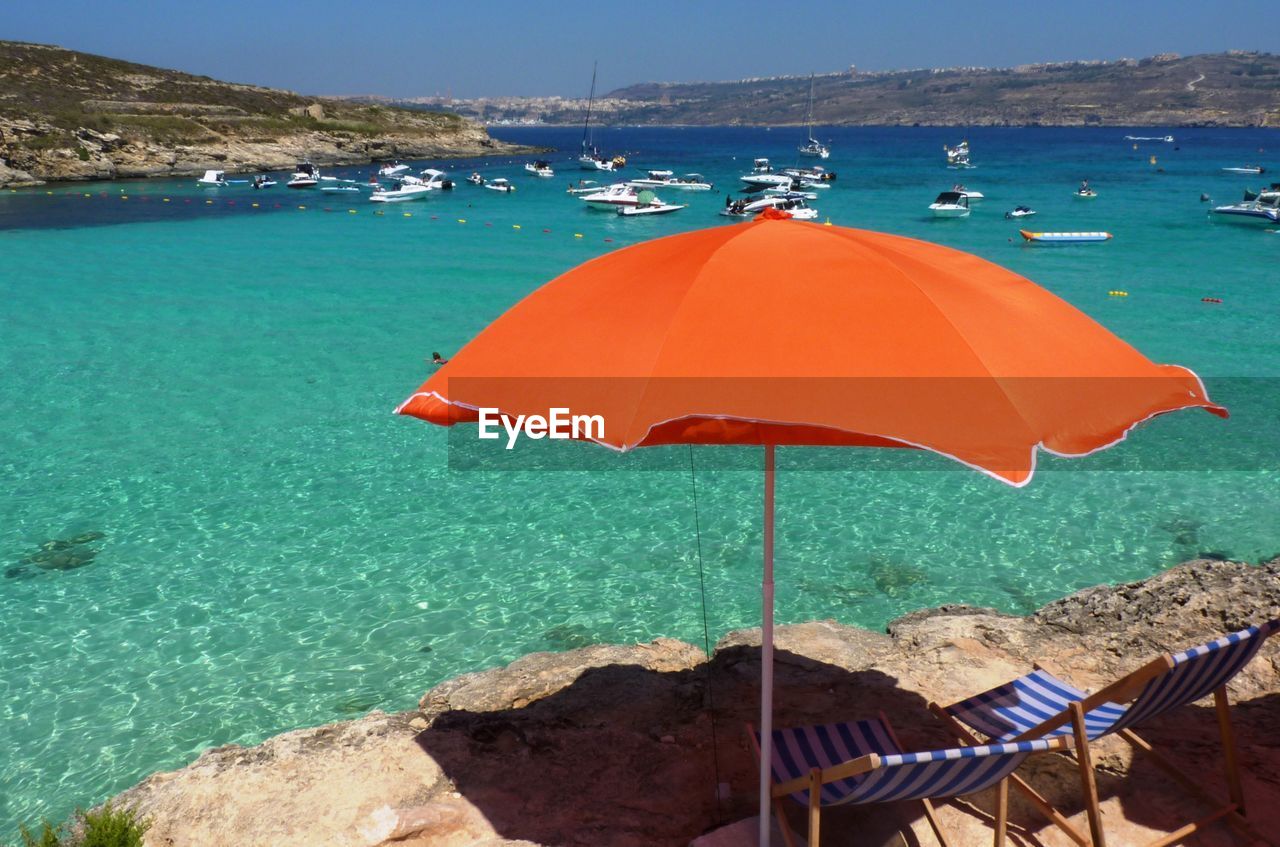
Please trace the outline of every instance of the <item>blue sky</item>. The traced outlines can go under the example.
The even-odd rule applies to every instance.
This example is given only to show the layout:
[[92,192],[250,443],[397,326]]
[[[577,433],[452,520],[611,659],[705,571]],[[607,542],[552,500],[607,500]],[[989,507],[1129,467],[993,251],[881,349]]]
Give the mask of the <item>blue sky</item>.
[[388,0],[371,4],[336,0],[187,0],[0,0],[0,38],[42,42],[237,81],[282,87],[313,94],[373,93],[406,96],[450,93],[455,96],[586,94],[592,59],[600,59],[600,91],[640,81],[707,80],[846,69],[851,63],[865,69],[970,65],[1004,66],[1028,62],[1145,56],[1160,52],[1195,53],[1237,49],[1280,51],[1280,14],[1272,0],[1075,0],[1065,3],[996,0],[798,3],[715,0],[598,2],[436,2]]

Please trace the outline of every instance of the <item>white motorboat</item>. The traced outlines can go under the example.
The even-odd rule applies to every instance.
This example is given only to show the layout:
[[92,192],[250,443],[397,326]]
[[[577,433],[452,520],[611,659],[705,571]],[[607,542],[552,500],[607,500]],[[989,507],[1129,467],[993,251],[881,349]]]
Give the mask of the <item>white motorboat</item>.
[[1242,174],[1259,175],[1265,173],[1265,168],[1261,166],[1245,166],[1243,167],[1224,167],[1221,171],[1237,174]]
[[228,184],[223,170],[206,170],[203,176],[196,180],[197,184],[208,187],[215,187]]
[[1015,219],[1033,216],[1037,213],[1029,207],[1020,205],[1014,209],[1005,213],[1005,219]]
[[549,178],[554,176],[554,171],[549,162],[544,160],[537,160],[531,163],[525,163],[524,168],[527,172],[539,177]]
[[1211,210],[1211,214],[1227,221],[1243,223],[1268,224],[1280,223],[1280,207],[1259,202],[1255,200],[1235,204],[1216,207]]
[[506,178],[496,178],[486,182],[483,187],[487,189],[507,193],[515,191],[515,186],[510,183]]
[[421,171],[421,177],[417,178],[410,176],[402,177],[401,180],[416,180],[421,182],[434,190],[449,190],[453,189],[454,185],[452,181],[448,179],[446,173],[437,169],[432,169],[428,168]]
[[741,176],[740,180],[751,188],[777,187],[781,186],[790,187],[793,180],[793,176],[783,173],[761,172],[754,171],[749,174]]
[[952,191],[963,195],[971,202],[985,199],[984,195],[980,192],[967,189],[963,184],[957,184],[953,187]]
[[1243,196],[1245,202],[1256,200],[1265,204],[1276,205],[1280,205],[1280,182],[1272,182],[1269,187],[1256,192],[1246,189]]
[[736,217],[752,217],[770,208],[789,212],[794,219],[805,220],[815,219],[818,215],[817,210],[808,207],[804,198],[773,195],[725,200],[727,205],[720,211],[721,216]]
[[1173,143],[1175,139],[1172,135],[1168,135],[1161,137],[1147,137],[1127,135],[1124,136],[1125,140],[1136,141],[1149,141],[1169,143]]
[[662,187],[690,191],[712,191],[713,185],[705,180],[701,174],[692,173],[677,177],[670,170],[658,170],[656,171],[649,171],[646,177],[628,181],[631,185],[641,187]]
[[955,191],[941,192],[929,208],[935,217],[947,217],[951,218],[966,217],[970,215],[969,199],[964,195]]
[[602,209],[611,209],[623,206],[636,206],[639,202],[639,192],[633,187],[625,183],[618,183],[606,187],[594,193],[582,195],[578,197],[593,208]]
[[660,187],[668,185],[673,176],[672,170],[649,170],[644,177],[628,180],[629,184],[636,186],[641,186]]
[[571,184],[567,189],[567,193],[574,195],[580,195],[597,193],[602,190],[602,186],[593,180],[578,180],[576,185]]
[[[431,192],[440,189],[440,181],[434,182],[410,175],[399,176],[391,186],[377,185],[370,196],[370,201],[387,203],[402,202],[426,198]],[[435,171],[433,173],[442,175],[442,172]]]
[[807,142],[798,148],[798,153],[803,156],[827,159],[830,154],[830,149],[814,137],[812,116],[813,110],[814,77],[811,73],[806,121],[807,131]]
[[320,190],[325,193],[350,192],[358,192],[362,189],[355,185],[347,185],[329,185],[321,186]]
[[253,189],[261,189],[271,187],[277,185],[277,181],[266,175],[259,175],[254,177],[252,184]]
[[970,148],[967,139],[962,141],[957,145],[953,147],[944,144],[944,149],[947,161],[947,167],[955,169],[966,169],[974,167],[970,160]]
[[1073,196],[1077,199],[1096,199],[1098,195],[1096,191],[1087,187],[1082,187],[1073,192]]
[[637,193],[635,205],[619,205],[616,209],[618,215],[625,216],[650,215],[667,214],[685,208],[684,205],[667,204],[658,199],[652,191],[646,189]]
[[386,178],[394,177],[409,170],[409,166],[396,160],[390,163],[385,164],[379,168],[378,172],[379,176]]
[[466,178],[467,182],[473,185],[482,186],[485,184],[485,180],[479,172],[474,172]]
[[320,171],[311,162],[302,162],[297,164],[290,180],[286,183],[286,187],[297,189],[315,187],[320,179]]
[[790,186],[775,186],[763,189],[763,193],[769,195],[778,195],[790,197],[797,197],[808,200],[816,200],[818,195],[814,192],[810,191],[801,191],[797,190],[797,183],[793,182]]

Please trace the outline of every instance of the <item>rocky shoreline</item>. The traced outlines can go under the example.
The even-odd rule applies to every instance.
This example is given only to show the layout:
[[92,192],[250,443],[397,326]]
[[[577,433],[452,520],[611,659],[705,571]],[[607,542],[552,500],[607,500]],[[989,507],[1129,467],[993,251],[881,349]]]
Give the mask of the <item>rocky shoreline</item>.
[[[254,747],[229,746],[208,750],[184,769],[153,775],[113,799],[153,821],[145,844],[184,847],[224,844],[439,847],[519,845],[685,845],[708,829],[754,814],[756,769],[742,728],[758,708],[759,630],[741,630],[721,638],[710,659],[696,646],[668,639],[632,646],[591,646],[563,653],[534,653],[507,666],[447,680],[424,694],[417,710],[366,717],[278,735]],[[888,713],[911,750],[948,745],[948,736],[925,708],[930,700],[947,702],[1016,676],[1037,660],[1086,690],[1099,687],[1161,652],[1181,649],[1280,614],[1279,557],[1261,565],[1205,560],[1191,561],[1139,583],[1086,589],[1023,617],[951,605],[905,615],[882,634],[823,620],[778,629],[776,720],[780,726]],[[1278,637],[1232,682],[1233,715],[1252,820],[1262,832],[1280,831],[1280,644]],[[1094,748],[1109,843],[1140,844],[1177,828],[1198,810],[1152,764],[1112,738]],[[1200,703],[1153,722],[1145,735],[1201,776],[1206,788],[1225,795],[1213,706]],[[916,806],[842,808],[824,815],[824,844],[901,844],[898,827],[910,826],[920,843],[934,843]],[[1023,773],[1086,832],[1073,763],[1044,756]],[[988,843],[993,797],[979,795],[941,805],[939,814],[964,845]],[[1015,844],[1069,844],[1014,795],[1011,814]],[[1199,845],[1238,844],[1220,824],[1197,836]]]
[[485,128],[465,122],[436,133],[390,134],[373,137],[354,137],[350,134],[319,131],[300,132],[267,140],[231,139],[189,144],[163,144],[150,139],[132,138],[82,127],[71,136],[74,143],[45,147],[31,147],[29,139],[58,137],[56,128],[37,120],[0,119],[0,188],[28,187],[51,182],[165,177],[198,176],[208,169],[220,169],[230,173],[281,171],[307,159],[320,166],[353,165],[396,159],[454,158],[536,153],[542,150],[491,139]]

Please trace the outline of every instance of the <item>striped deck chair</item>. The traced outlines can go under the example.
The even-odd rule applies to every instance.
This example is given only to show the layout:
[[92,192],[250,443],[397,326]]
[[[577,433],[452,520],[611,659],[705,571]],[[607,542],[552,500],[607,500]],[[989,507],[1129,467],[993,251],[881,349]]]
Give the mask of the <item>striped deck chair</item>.
[[[968,743],[1008,742],[1039,738],[1073,737],[1094,847],[1105,847],[1088,742],[1115,733],[1143,752],[1192,793],[1216,806],[1213,812],[1152,843],[1149,847],[1171,844],[1221,818],[1250,839],[1271,843],[1247,823],[1226,688],[1226,684],[1251,660],[1266,639],[1280,628],[1280,618],[1242,630],[1180,653],[1160,657],[1090,696],[1038,666],[1028,675],[946,707],[931,703],[930,707],[960,739]],[[1212,693],[1225,760],[1230,803],[1224,804],[1133,731],[1133,727],[1176,708],[1198,701]],[[1014,776],[1014,785],[1080,845],[1090,843],[1025,782]]]
[[[938,822],[931,800],[974,793],[999,785],[993,844],[1004,846],[1007,823],[1007,777],[1031,754],[1067,749],[1074,743],[1068,737],[913,753],[903,752],[891,726],[882,712],[879,719],[787,729],[773,730],[772,791],[786,847],[796,847],[795,838],[787,824],[782,800],[788,796],[808,809],[808,845],[818,847],[820,834],[820,808],[826,806],[920,800],[927,818],[942,847],[953,847]],[[750,735],[759,756],[759,734],[749,726]]]

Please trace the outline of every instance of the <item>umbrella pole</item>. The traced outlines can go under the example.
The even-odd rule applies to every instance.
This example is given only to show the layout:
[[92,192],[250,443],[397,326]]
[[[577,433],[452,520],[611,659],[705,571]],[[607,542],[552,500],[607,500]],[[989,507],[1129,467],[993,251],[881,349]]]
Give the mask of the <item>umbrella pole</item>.
[[760,727],[759,840],[760,847],[770,844],[771,822],[771,765],[772,753],[774,581],[773,574],[774,526],[775,446],[766,443],[764,477],[764,516],[762,602],[761,705]]

